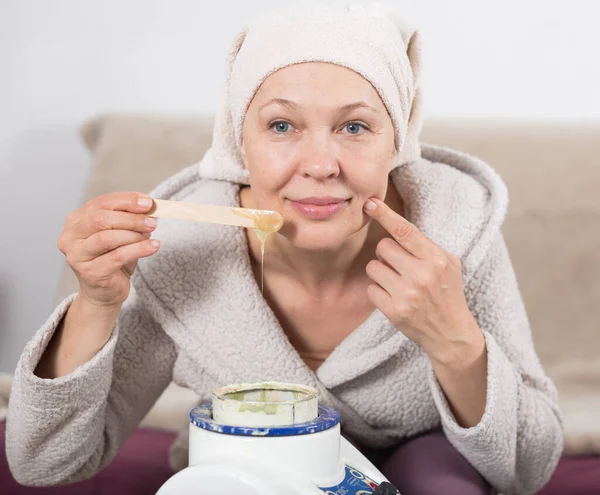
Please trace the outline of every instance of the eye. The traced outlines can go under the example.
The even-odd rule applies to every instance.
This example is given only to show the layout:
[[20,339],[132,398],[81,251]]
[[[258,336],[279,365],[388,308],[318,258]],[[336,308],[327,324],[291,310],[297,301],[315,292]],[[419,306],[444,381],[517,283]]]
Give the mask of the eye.
[[349,134],[354,135],[359,135],[361,132],[361,130],[368,130],[368,128],[363,124],[356,122],[351,122],[347,124],[346,124],[344,128]]
[[290,130],[291,124],[287,122],[283,121],[276,121],[278,122],[273,122],[270,126],[271,129],[274,129],[276,133],[278,133],[282,134],[286,133]]

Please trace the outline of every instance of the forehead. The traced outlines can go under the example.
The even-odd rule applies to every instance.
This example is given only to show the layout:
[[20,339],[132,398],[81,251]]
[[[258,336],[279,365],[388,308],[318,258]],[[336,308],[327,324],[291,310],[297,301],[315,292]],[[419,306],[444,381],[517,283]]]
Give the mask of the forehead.
[[308,62],[293,65],[280,69],[268,76],[261,85],[255,95],[255,99],[260,100],[279,97],[300,98],[304,97],[310,99],[321,97],[338,100],[345,100],[349,98],[364,100],[372,104],[383,105],[378,94],[369,81],[356,72],[348,68],[331,63],[315,62]]

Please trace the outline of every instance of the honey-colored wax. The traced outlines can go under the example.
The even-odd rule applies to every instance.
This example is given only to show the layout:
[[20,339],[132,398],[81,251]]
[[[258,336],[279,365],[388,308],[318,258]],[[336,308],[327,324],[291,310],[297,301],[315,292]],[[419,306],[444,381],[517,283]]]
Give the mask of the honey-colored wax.
[[283,225],[283,217],[275,211],[234,208],[234,213],[242,217],[250,219],[254,221],[255,227],[252,229],[256,234],[261,246],[261,291],[264,296],[264,270],[265,248],[266,241],[269,235],[280,230]]

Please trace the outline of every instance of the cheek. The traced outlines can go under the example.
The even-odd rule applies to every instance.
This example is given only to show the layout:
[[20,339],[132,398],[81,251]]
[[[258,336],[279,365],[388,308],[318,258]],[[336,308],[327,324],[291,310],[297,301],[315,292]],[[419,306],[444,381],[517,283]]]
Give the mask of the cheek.
[[284,149],[279,146],[274,146],[259,140],[247,142],[245,157],[245,164],[249,171],[251,184],[255,193],[260,195],[271,194],[282,188],[290,179],[293,174],[293,158],[289,150]]
[[362,150],[357,148],[352,151],[348,150],[342,160],[345,165],[345,173],[346,179],[353,190],[365,199],[371,196],[383,198],[387,189],[388,177],[394,159],[388,151],[379,151],[363,148]]

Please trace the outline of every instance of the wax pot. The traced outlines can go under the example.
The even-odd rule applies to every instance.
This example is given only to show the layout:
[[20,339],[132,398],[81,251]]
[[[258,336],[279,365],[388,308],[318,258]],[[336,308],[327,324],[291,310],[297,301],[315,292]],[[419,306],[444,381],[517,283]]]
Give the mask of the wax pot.
[[262,383],[230,385],[213,391],[212,402],[194,408],[190,413],[189,440],[189,466],[172,477],[159,490],[158,495],[184,495],[188,494],[221,495],[225,493],[251,495],[393,495],[399,494],[370,461],[340,434],[340,417],[337,411],[318,403],[318,392],[313,388],[300,385],[268,382]]

